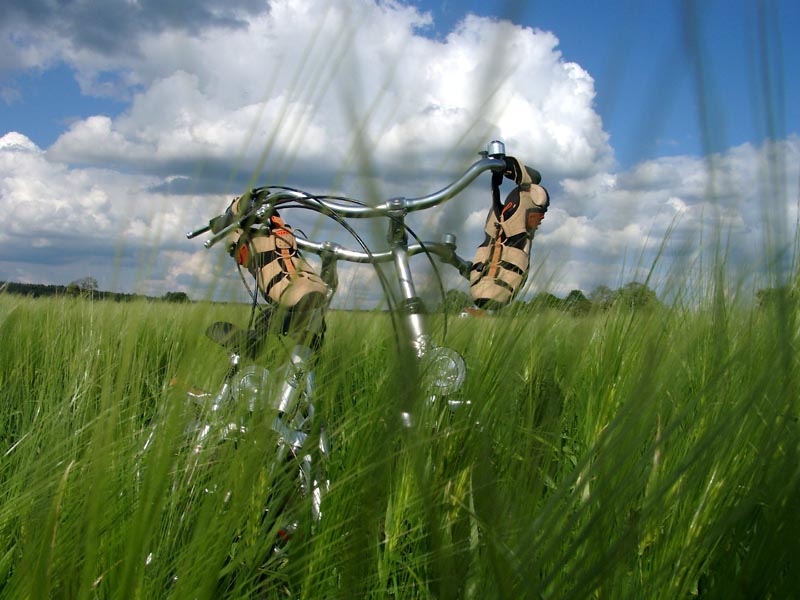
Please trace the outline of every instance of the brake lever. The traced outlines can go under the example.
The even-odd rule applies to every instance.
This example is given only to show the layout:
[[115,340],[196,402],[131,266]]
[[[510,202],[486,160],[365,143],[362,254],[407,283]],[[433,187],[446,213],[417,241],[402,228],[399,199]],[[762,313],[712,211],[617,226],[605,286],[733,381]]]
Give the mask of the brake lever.
[[[192,239],[206,232],[210,231],[216,234],[229,228],[230,222],[226,222],[228,215],[224,214],[219,216],[212,218],[206,226],[193,231],[188,232],[185,236],[189,239]],[[220,222],[223,225],[220,227]]]
[[216,234],[223,229],[229,226],[231,222],[232,216],[227,212],[211,219],[207,225],[199,229],[187,233],[186,235],[188,239],[192,239],[200,235],[209,231]]
[[[275,209],[271,204],[263,203],[254,206],[238,218],[217,232],[217,233],[204,243],[205,248],[210,248],[228,236],[234,229],[247,229],[252,225],[259,222],[263,222],[269,219]],[[206,231],[210,230],[211,226],[209,225]]]
[[[254,198],[255,202],[237,219],[228,221],[228,213],[212,218],[207,225],[186,234],[187,239],[192,239],[212,230],[215,235],[204,244],[206,248],[210,248],[230,233],[233,229],[242,228],[256,222],[268,219],[274,211],[274,206],[268,205],[265,201],[270,197],[269,188],[257,188],[246,194]],[[245,223],[250,219],[251,223]]]

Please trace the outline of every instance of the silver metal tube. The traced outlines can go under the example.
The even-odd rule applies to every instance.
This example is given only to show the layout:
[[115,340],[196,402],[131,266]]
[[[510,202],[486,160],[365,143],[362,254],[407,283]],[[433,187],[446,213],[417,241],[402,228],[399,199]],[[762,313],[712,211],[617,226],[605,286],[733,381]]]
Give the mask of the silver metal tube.
[[378,252],[369,254],[362,251],[354,251],[337,244],[328,242],[321,243],[303,239],[297,237],[297,245],[301,250],[311,252],[318,255],[324,252],[331,252],[337,260],[344,260],[348,262],[361,263],[369,263],[388,262],[393,260],[393,254],[389,251]]
[[311,349],[305,346],[298,345],[293,348],[289,359],[281,369],[277,371],[277,375],[282,378],[279,391],[274,401],[274,408],[281,413],[293,414],[305,383],[305,377],[308,371]]
[[394,261],[397,272],[402,297],[405,302],[402,318],[408,339],[418,356],[422,356],[426,351],[428,344],[428,334],[423,313],[417,311],[419,307],[415,306],[420,301],[416,293],[407,253],[405,248],[401,247],[393,248]]
[[[305,193],[291,190],[278,190],[269,197],[278,206],[282,203],[293,201],[311,207],[323,207],[345,218],[369,218],[381,216],[385,216],[386,212],[396,207],[393,200],[386,201],[375,206],[357,206],[334,200],[321,199]],[[476,162],[457,180],[444,188],[434,193],[416,198],[402,200],[406,211],[415,211],[425,209],[441,203],[457,195],[482,173],[488,170],[497,169],[506,169],[505,161],[499,158],[490,158],[486,157]]]
[[483,172],[494,169],[501,169],[505,170],[506,166],[504,160],[497,158],[484,158],[475,163],[457,180],[448,186],[432,194],[416,198],[406,200],[406,207],[408,211],[413,211],[425,209],[434,206],[447,200],[458,194]]
[[[325,251],[332,252],[336,259],[357,263],[381,263],[394,261],[395,257],[392,251],[385,251],[370,253],[348,249],[337,244],[315,242],[298,238],[297,242],[299,249],[321,255]],[[448,261],[454,252],[452,248],[438,242],[425,242],[408,246],[406,253],[409,257],[428,252]]]
[[417,298],[416,292],[406,250],[403,247],[393,248],[392,252],[403,299],[410,300]]
[[[370,218],[387,216],[387,212],[401,208],[406,212],[410,212],[426,209],[441,203],[457,195],[484,171],[495,169],[505,169],[505,161],[500,158],[485,157],[472,165],[459,179],[435,193],[411,199],[392,199],[373,207],[348,204],[338,201],[319,198],[301,191],[289,190],[277,190],[270,194],[270,203],[276,207],[286,203],[293,202],[313,208],[323,208],[344,218]],[[206,248],[210,248],[223,239],[232,231],[241,225],[241,218],[210,238],[204,244]],[[344,258],[353,262],[371,262],[371,259],[363,260]],[[201,230],[191,232],[186,236],[191,237],[199,234]]]

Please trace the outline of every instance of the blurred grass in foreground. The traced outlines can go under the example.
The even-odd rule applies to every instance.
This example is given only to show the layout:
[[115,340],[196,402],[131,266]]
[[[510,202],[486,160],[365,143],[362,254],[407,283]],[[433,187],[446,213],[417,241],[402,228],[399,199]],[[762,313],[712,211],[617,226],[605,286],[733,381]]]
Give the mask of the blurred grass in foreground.
[[[443,423],[402,432],[396,416],[409,376],[398,368],[389,318],[378,314],[334,312],[317,371],[319,414],[325,419],[334,446],[328,470],[332,483],[322,522],[312,536],[303,522],[285,557],[273,553],[278,523],[263,512],[287,488],[287,478],[269,468],[274,442],[264,419],[254,418],[250,433],[239,445],[225,444],[195,463],[181,442],[190,414],[180,388],[168,385],[173,377],[210,389],[225,373],[226,355],[201,335],[206,325],[217,318],[245,322],[245,309],[206,305],[118,304],[72,299],[33,300],[0,295],[0,383],[3,411],[0,423],[0,589],[4,598],[429,597],[488,597],[787,598],[796,592],[795,575],[800,564],[797,303],[789,295],[768,307],[750,308],[718,296],[699,307],[632,312],[622,309],[578,318],[555,312],[528,318],[451,319],[448,342],[467,358],[469,410],[428,416]],[[150,448],[141,452],[154,425]]]

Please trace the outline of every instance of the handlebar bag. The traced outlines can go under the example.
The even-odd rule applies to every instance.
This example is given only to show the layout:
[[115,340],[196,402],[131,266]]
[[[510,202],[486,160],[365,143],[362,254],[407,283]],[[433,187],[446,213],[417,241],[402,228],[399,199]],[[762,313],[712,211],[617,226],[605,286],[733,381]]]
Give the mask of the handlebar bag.
[[[231,236],[229,250],[238,263],[245,267],[256,279],[260,290],[265,298],[276,303],[285,308],[297,310],[314,307],[324,301],[328,292],[328,287],[310,264],[299,253],[296,237],[291,227],[284,223],[280,216],[276,212],[271,215],[267,228],[251,228],[247,230],[237,229]],[[229,208],[234,214],[239,210],[237,197]]]
[[538,184],[538,172],[523,166],[518,160],[508,157],[509,169],[504,173],[518,184],[501,205],[499,186],[502,181],[502,173],[496,174],[492,181],[493,205],[487,217],[484,240],[477,249],[469,274],[471,296],[478,307],[491,309],[498,308],[508,305],[523,285],[529,271],[531,242],[549,206],[549,196],[546,189]]

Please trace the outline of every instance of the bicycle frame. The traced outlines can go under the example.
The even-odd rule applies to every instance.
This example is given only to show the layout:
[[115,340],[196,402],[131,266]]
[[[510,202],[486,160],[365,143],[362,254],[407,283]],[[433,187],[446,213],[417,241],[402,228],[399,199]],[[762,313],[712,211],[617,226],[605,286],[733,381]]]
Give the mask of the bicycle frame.
[[[267,221],[274,211],[288,205],[303,207],[344,220],[353,219],[383,218],[388,220],[387,246],[378,252],[352,250],[332,241],[321,242],[296,238],[300,250],[318,255],[322,262],[321,276],[329,287],[328,303],[336,291],[338,280],[336,266],[338,261],[377,265],[393,263],[399,295],[403,336],[419,364],[425,366],[428,399],[433,402],[444,398],[452,408],[463,402],[452,398],[462,386],[467,371],[463,358],[453,350],[435,345],[425,319],[423,302],[417,293],[409,258],[422,253],[431,254],[456,268],[462,276],[468,277],[470,264],[456,254],[456,237],[447,233],[440,242],[409,243],[405,218],[410,213],[434,207],[456,196],[485,171],[506,170],[504,144],[493,141],[486,152],[459,179],[433,194],[416,198],[393,198],[376,206],[352,205],[335,199],[321,198],[297,190],[263,187],[251,191],[255,201],[251,209],[213,235],[204,245],[209,248],[226,238],[235,229]],[[297,345],[280,373],[277,386],[267,384],[269,372],[262,368],[241,371],[238,351],[231,352],[231,367],[222,388],[211,400],[211,411],[216,412],[221,404],[231,399],[237,400],[242,390],[252,386],[257,393],[265,387],[270,390],[269,402],[278,412],[272,427],[282,441],[277,458],[281,462],[288,451],[298,459],[305,493],[312,492],[312,509],[315,521],[321,517],[320,502],[328,481],[314,476],[310,455],[301,450],[308,436],[313,418],[314,377],[310,362],[311,348]],[[323,456],[330,452],[323,430],[320,437],[320,450]],[[211,230],[210,225],[186,234],[189,239]],[[205,442],[210,430],[208,424],[199,431],[198,440]],[[403,424],[410,427],[414,421],[408,411],[401,414]],[[237,424],[229,424],[224,431],[235,431]]]

